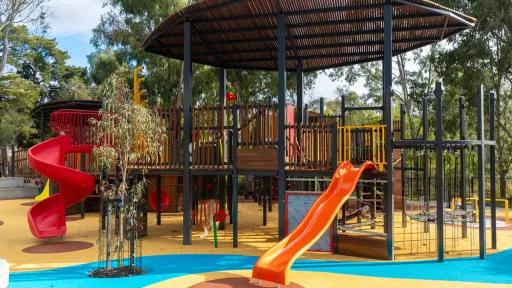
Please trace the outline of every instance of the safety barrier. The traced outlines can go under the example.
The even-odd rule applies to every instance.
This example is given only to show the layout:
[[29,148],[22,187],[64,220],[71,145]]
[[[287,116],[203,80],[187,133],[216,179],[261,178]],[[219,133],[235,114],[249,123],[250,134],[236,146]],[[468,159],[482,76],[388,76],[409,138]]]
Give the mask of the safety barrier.
[[338,126],[338,162],[350,161],[354,163],[363,162],[369,160],[373,161],[377,166],[380,171],[383,171],[385,164],[386,166],[385,153],[385,139],[386,125],[364,125],[362,126]]

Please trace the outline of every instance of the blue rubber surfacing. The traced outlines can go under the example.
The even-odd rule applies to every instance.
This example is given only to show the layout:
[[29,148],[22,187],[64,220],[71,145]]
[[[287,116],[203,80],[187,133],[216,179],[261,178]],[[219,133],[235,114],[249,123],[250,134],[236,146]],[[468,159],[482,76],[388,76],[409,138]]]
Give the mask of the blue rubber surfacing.
[[[97,263],[91,263],[48,270],[28,272],[15,272],[11,274],[9,287],[144,287],[168,279],[193,274],[229,270],[238,270],[251,269],[257,257],[236,255],[180,254],[169,255],[147,256],[143,257],[143,267],[147,273],[141,276],[105,279],[91,278],[87,276],[89,272],[97,267]],[[491,255],[485,260],[474,258],[451,259],[441,263],[434,261],[382,262],[355,262],[316,260],[298,260],[291,269],[295,270],[377,277],[409,279],[455,281],[479,283],[506,284],[512,284],[512,249],[500,253]]]

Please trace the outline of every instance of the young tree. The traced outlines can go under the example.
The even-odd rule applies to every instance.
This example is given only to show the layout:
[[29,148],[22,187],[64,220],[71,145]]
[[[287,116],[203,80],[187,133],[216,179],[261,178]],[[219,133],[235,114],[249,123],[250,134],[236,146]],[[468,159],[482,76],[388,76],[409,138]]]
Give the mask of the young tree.
[[14,74],[0,75],[0,115],[2,115],[0,119],[0,146],[16,145],[19,137],[27,137],[36,131],[32,126],[32,120],[30,113],[34,106],[39,95],[39,90],[38,86]]
[[[101,93],[106,100],[105,106],[100,112],[100,120],[91,119],[96,143],[93,152],[96,162],[102,170],[114,169],[118,171],[119,178],[116,184],[110,185],[103,175],[101,182],[107,204],[107,215],[105,236],[106,254],[106,266],[93,273],[93,275],[114,275],[127,272],[123,267],[123,253],[126,239],[130,239],[129,243],[130,259],[130,274],[137,273],[134,268],[134,238],[136,238],[138,208],[143,201],[143,188],[146,184],[143,170],[142,179],[134,179],[129,166],[137,161],[150,161],[157,158],[161,153],[162,146],[160,141],[165,135],[159,116],[156,111],[133,103],[131,91],[128,86],[126,80],[129,76],[129,71],[126,67],[122,67],[101,85]],[[117,255],[117,266],[113,267],[111,263],[113,254]],[[112,211],[114,211],[114,230],[110,225]]]
[[0,31],[2,38],[2,56],[0,64],[0,75],[4,73],[8,61],[9,49],[9,37],[12,29],[18,24],[27,24],[39,22],[40,27],[44,27],[46,15],[46,8],[44,5],[48,0],[0,0]]

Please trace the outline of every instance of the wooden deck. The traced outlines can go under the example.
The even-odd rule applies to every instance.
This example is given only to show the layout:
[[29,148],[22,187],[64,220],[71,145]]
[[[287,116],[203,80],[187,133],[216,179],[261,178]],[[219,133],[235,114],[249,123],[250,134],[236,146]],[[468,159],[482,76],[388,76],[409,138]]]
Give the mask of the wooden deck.
[[[260,173],[277,174],[277,142],[278,138],[277,123],[277,105],[252,105],[235,108],[202,107],[192,108],[191,165],[191,173],[195,175],[208,175],[231,174],[233,170],[233,153],[237,153],[238,160],[235,166],[240,174]],[[287,124],[285,128],[285,170],[292,174],[322,175],[331,173],[337,164],[344,161],[351,161],[357,163],[370,160],[383,165],[384,145],[383,133],[385,129],[383,125],[365,126],[349,126],[341,127],[333,117],[323,119],[313,118],[307,123],[294,123],[293,117],[287,117]],[[170,109],[159,109],[161,124],[167,128],[160,138],[160,144],[163,148],[161,156],[156,160],[139,159],[132,164],[132,170],[146,169],[149,174],[181,174],[183,170],[183,113],[181,107]],[[67,166],[77,169],[96,174],[93,155],[67,155]],[[25,149],[16,151],[15,160],[15,174],[28,178],[37,176],[29,167]],[[233,127],[233,116],[236,116],[238,125]],[[293,114],[293,108],[289,107],[288,114]],[[236,128],[238,138],[233,137]]]

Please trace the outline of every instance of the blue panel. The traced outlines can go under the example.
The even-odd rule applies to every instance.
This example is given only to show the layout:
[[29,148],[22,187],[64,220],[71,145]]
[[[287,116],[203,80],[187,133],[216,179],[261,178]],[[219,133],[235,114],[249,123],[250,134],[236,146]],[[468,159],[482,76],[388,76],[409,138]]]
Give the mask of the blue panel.
[[[300,194],[288,193],[287,210],[287,222],[288,232],[293,231],[303,219],[306,214],[309,210],[320,194]],[[328,229],[309,250],[312,251],[322,251],[329,252],[332,250],[331,247],[332,242],[330,229]]]

